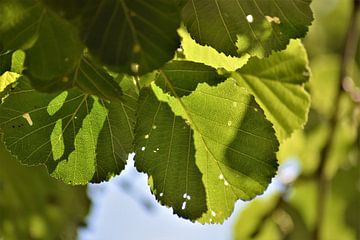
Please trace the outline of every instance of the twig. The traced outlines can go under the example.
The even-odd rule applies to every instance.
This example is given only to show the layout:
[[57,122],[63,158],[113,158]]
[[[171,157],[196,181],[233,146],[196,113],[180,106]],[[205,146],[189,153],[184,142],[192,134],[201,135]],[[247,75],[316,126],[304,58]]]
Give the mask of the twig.
[[335,130],[338,123],[338,116],[340,104],[340,97],[343,92],[344,91],[342,87],[344,82],[351,72],[350,68],[353,63],[359,38],[360,32],[359,33],[360,25],[360,0],[353,0],[353,9],[350,20],[345,40],[342,54],[339,78],[340,81],[339,88],[334,98],[334,109],[329,119],[330,131],[326,142],[320,153],[320,161],[317,169],[316,174],[318,180],[318,184],[317,217],[315,226],[313,232],[313,240],[321,240],[321,229],[323,224],[325,205],[325,201],[328,189],[328,180],[325,171],[326,164],[329,157],[330,148],[332,147],[335,136]]

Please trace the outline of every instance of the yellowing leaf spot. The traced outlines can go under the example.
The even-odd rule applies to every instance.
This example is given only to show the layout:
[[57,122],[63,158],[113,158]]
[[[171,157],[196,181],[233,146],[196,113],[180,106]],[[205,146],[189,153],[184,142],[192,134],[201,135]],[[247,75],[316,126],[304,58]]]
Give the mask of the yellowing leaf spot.
[[277,24],[280,24],[281,22],[279,18],[275,16],[273,17],[269,16],[265,16],[266,20],[271,23],[273,22]]
[[33,126],[33,122],[29,114],[30,113],[25,113],[21,116],[24,118],[25,118],[30,126]]

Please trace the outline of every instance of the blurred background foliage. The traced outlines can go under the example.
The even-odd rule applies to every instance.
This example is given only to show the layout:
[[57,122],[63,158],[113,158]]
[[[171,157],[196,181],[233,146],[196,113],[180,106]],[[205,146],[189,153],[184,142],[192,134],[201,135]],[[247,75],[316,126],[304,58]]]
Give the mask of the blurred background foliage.
[[50,177],[46,170],[42,167],[27,167],[22,165],[10,156],[1,142],[0,147],[0,239],[9,240],[22,240],[41,239],[45,240],[58,239],[62,239],[67,240],[76,238],[78,226],[83,225],[84,218],[88,213],[90,205],[90,201],[86,194],[86,186],[72,187]]
[[311,94],[312,104],[307,125],[304,130],[295,132],[292,136],[281,145],[278,157],[281,164],[279,176],[283,186],[278,191],[250,202],[240,214],[234,227],[234,239],[238,240],[251,239],[282,239],[301,240],[305,239],[338,240],[353,240],[360,239],[360,142],[359,138],[360,106],[360,45],[358,44],[355,56],[355,62],[346,67],[348,75],[340,83],[344,45],[353,7],[354,0],[313,0],[312,7],[315,17],[314,21],[307,36],[303,41],[308,52],[312,74],[310,82],[307,87]]

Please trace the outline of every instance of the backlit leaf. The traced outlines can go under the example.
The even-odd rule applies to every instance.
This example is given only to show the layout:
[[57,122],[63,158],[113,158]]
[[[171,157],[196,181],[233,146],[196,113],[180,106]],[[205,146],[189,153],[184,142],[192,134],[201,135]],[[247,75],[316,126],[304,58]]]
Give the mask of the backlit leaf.
[[255,55],[260,57],[267,56],[274,50],[281,50],[285,48],[291,38],[299,38],[304,36],[312,20],[312,13],[310,7],[311,0],[279,0],[275,1],[261,0],[248,1],[232,0],[217,0],[213,1],[203,0],[193,0],[187,2],[182,12],[182,16],[187,28],[191,35],[199,44],[211,46],[221,52],[232,56],[247,54]]
[[193,220],[200,218],[207,209],[205,189],[202,180],[202,175],[195,163],[195,152],[193,136],[193,132],[183,119],[175,115],[171,110],[167,103],[158,101],[151,89],[144,89],[141,93],[137,123],[135,131],[135,150],[136,154],[135,158],[137,170],[148,173],[152,190],[159,202],[173,208],[174,212],[180,216]]
[[265,118],[252,97],[242,88],[238,87],[232,79],[220,84],[216,87],[210,87],[205,84],[199,84],[197,89],[191,95],[181,98],[175,98],[165,94],[153,85],[153,89],[160,100],[168,103],[175,114],[184,118],[194,131],[195,157],[196,164],[200,170],[206,191],[207,206],[208,210],[198,221],[203,222],[222,222],[232,213],[235,201],[239,199],[248,200],[263,192],[275,174],[277,168],[277,164],[275,156],[278,146],[271,124]]
[[[218,84],[226,79],[226,77],[219,75],[215,69],[209,66],[199,63],[192,62],[188,61],[172,61],[165,65],[158,73],[155,81],[157,85],[161,87],[163,91],[168,93],[171,95],[183,96],[188,95],[194,91],[199,83],[203,83],[205,82],[209,85],[213,86]],[[168,81],[172,81],[175,93],[170,92],[170,86],[168,86]]]
[[163,0],[154,0],[150,2],[145,0],[97,0],[93,1],[88,1],[82,16],[81,34],[84,41],[90,51],[104,63],[116,69],[120,69],[128,73],[142,74],[153,70],[161,66],[173,57],[175,51],[179,45],[179,38],[176,31],[180,24],[180,19],[177,6],[173,1]]
[[280,140],[287,138],[296,129],[302,128],[307,119],[307,115],[310,107],[310,99],[309,95],[304,88],[304,84],[308,79],[310,75],[307,64],[307,56],[300,42],[294,40],[286,50],[281,52],[272,54],[269,58],[263,59],[253,58],[243,67],[232,74],[238,85],[246,88],[254,96],[264,112],[266,116],[274,125],[277,135]]
[[39,93],[33,90],[25,79],[20,79],[18,84],[0,107],[0,127],[4,135],[4,140],[8,149],[19,158],[22,163],[31,165],[46,164],[50,173],[54,176],[72,184],[84,184],[90,181],[98,182],[108,179],[115,174],[119,174],[124,167],[128,154],[132,149],[132,135],[134,120],[134,113],[136,106],[136,98],[130,95],[126,104],[114,101],[110,103],[75,90],[64,91],[59,94],[49,94]]

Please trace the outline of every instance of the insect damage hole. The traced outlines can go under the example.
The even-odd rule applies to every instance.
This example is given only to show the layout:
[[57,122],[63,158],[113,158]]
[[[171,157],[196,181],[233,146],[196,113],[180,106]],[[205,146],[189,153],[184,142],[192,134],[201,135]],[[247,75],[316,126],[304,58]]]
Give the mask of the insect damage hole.
[[21,116],[25,119],[26,119],[26,120],[30,126],[33,126],[33,122],[29,113],[25,113]]

